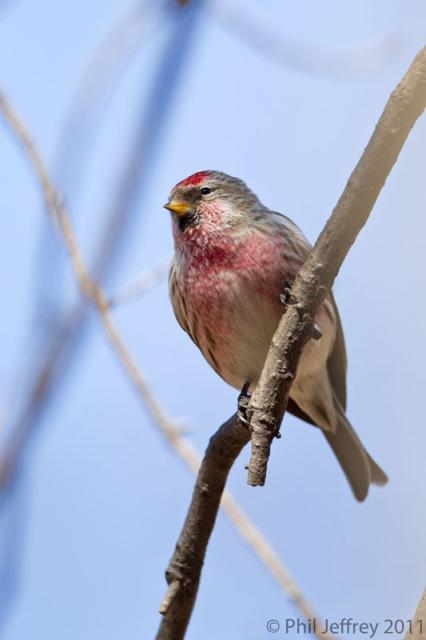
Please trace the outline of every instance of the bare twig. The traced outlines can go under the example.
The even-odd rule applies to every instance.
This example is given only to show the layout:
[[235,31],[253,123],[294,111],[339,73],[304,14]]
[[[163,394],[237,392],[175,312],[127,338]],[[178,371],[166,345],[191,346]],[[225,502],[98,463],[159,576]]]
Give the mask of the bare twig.
[[259,381],[249,405],[249,413],[252,433],[251,440],[252,450],[248,474],[248,483],[254,486],[264,484],[272,440],[279,429],[287,404],[290,390],[303,348],[312,335],[312,321],[319,306],[333,282],[346,255],[366,221],[410,131],[426,106],[426,47],[416,57],[401,82],[392,93],[378,122],[374,132],[361,158],[351,176],[332,214],[307,260],[295,280],[291,292],[297,304],[288,305],[275,334]]
[[426,629],[426,587],[424,590],[411,624],[405,636],[405,640],[423,640]]
[[[176,453],[195,474],[199,471],[201,459],[197,451],[182,435],[153,394],[114,325],[105,296],[101,288],[91,280],[76,241],[65,206],[59,199],[49,178],[45,164],[32,142],[29,134],[2,94],[0,94],[0,110],[12,131],[23,147],[31,162],[33,169],[39,180],[47,210],[54,222],[62,232],[71,260],[76,279],[83,295],[93,302],[98,312],[102,326],[119,361],[127,377],[132,383],[157,427]],[[275,578],[294,604],[307,619],[316,617],[299,588],[279,559],[272,547],[243,511],[229,492],[225,492],[222,497],[222,506],[238,532],[246,541]],[[161,606],[161,612],[166,613],[173,604],[181,588],[179,580],[171,581],[170,586]],[[249,441],[249,432],[235,423],[242,446]],[[214,508],[217,512],[224,485],[219,492],[211,496],[217,501]],[[228,422],[232,428],[233,419]]]
[[166,614],[176,597],[181,587],[181,583],[177,580],[173,580],[169,585],[168,589],[163,599],[159,609],[159,613],[163,615]]

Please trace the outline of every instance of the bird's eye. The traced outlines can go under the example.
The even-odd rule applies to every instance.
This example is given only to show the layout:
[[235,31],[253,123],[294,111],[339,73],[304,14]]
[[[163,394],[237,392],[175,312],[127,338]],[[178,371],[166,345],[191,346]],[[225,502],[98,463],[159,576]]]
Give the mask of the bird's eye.
[[200,191],[202,195],[206,195],[210,193],[211,193],[212,189],[207,187],[204,187],[200,189]]

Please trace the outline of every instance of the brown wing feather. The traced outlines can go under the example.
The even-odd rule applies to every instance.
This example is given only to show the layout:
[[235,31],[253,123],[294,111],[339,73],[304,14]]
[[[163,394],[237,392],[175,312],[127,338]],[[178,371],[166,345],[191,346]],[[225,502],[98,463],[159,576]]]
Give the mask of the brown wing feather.
[[346,410],[347,397],[346,390],[347,358],[343,330],[337,306],[332,291],[329,297],[334,309],[336,322],[336,336],[333,350],[328,358],[327,365],[329,377],[334,390],[341,406],[344,411]]
[[298,418],[314,426],[318,426],[312,420],[297,404],[292,398],[289,398],[287,407],[287,411]]
[[[335,314],[336,322],[336,336],[333,350],[330,355],[327,364],[328,371],[331,383],[341,406],[344,411],[346,410],[346,383],[347,361],[344,337],[341,322],[336,304],[332,293],[331,292],[329,298],[332,303]],[[294,400],[290,398],[287,407],[287,411],[299,418],[317,427],[312,420],[297,404]]]

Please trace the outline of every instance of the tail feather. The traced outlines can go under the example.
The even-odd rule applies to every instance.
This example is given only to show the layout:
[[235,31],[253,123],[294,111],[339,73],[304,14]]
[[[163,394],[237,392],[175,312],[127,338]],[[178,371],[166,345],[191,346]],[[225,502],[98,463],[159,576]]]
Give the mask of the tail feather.
[[368,453],[365,449],[364,449],[369,461],[371,472],[372,483],[381,486],[385,485],[388,481],[388,477],[386,474]]
[[329,431],[322,431],[324,435],[331,447],[338,461],[348,480],[354,494],[358,501],[363,501],[367,496],[370,484],[385,485],[388,479],[387,476],[367,452],[337,401],[336,400],[338,417],[337,430],[333,434]]

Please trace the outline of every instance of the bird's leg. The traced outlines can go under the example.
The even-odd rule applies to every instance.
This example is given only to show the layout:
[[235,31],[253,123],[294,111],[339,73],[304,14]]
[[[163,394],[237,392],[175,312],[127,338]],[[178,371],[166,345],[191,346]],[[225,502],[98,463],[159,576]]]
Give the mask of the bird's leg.
[[242,424],[248,427],[249,425],[249,421],[247,415],[247,407],[252,395],[249,391],[250,381],[246,381],[243,386],[241,391],[238,397],[238,409],[237,413],[238,417]]

